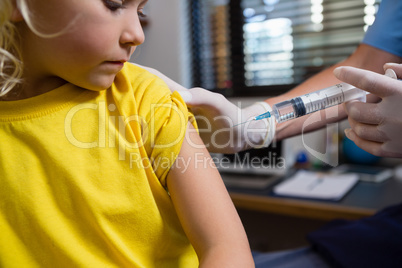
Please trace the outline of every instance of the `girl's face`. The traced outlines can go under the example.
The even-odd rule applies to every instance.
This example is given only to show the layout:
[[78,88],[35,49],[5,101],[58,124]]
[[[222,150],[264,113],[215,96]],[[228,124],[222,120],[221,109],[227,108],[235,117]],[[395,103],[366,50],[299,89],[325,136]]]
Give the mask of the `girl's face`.
[[136,47],[144,42],[144,35],[139,19],[147,0],[29,0],[28,5],[33,23],[36,29],[45,34],[61,33],[55,37],[41,37],[32,32],[24,23],[19,25],[22,40],[23,60],[26,67],[25,74],[31,86],[39,87],[43,91],[48,84],[62,84],[66,81],[84,88],[94,90],[102,90],[108,88],[112,83],[116,75],[122,68],[125,62],[129,60]]

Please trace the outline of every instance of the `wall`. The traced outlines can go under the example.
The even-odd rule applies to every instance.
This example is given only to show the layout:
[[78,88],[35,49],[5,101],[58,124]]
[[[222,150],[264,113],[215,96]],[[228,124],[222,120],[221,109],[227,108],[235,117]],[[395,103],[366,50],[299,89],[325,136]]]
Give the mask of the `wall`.
[[183,0],[165,0],[163,1],[149,1],[146,6],[145,10],[145,14],[147,14],[149,23],[144,29],[145,37],[145,42],[137,48],[130,61],[157,69],[175,81],[185,86],[190,86],[190,73],[188,68],[190,61],[190,53],[188,32],[186,28],[189,24],[187,23],[186,12],[187,1]]

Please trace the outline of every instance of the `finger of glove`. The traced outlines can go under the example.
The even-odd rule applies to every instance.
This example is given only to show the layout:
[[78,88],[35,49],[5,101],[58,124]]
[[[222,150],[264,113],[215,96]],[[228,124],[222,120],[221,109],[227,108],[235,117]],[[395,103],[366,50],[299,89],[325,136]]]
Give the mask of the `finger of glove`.
[[368,124],[372,124],[376,125],[380,124],[383,120],[384,119],[380,112],[378,108],[378,104],[372,103],[366,103],[354,100],[346,103],[345,104],[345,110],[349,118],[351,118],[355,121],[362,123]]
[[267,135],[270,128],[269,123],[267,119],[263,119],[265,120],[252,121],[247,124],[244,124],[243,132],[245,137],[246,137],[244,142],[249,143],[248,146],[250,148],[260,147],[264,142],[265,138]]
[[401,148],[395,148],[394,144],[391,143],[393,142],[385,142],[385,143],[370,141],[363,139],[356,135],[356,134],[353,130],[349,129],[348,128],[345,132],[346,136],[351,140],[360,148],[374,155],[382,157],[394,157],[401,158],[402,156],[402,150],[399,149]]
[[351,140],[360,148],[367,152],[377,156],[385,156],[386,152],[383,151],[382,148],[383,143],[376,142],[363,139],[358,136],[353,130],[349,129],[348,129],[346,130],[345,131],[345,135]]
[[385,142],[381,147],[382,151],[384,152],[382,156],[391,157],[402,157],[402,146],[400,141],[398,140],[392,140]]
[[199,113],[208,116],[209,120],[220,121],[218,120],[231,121],[224,124],[227,126],[233,126],[238,124],[242,122],[243,114],[242,110],[238,107],[232,103],[221,94],[210,92],[204,89],[200,88],[194,88],[189,90],[192,95],[192,100],[187,103],[190,108],[195,109],[195,113]]
[[382,124],[378,126],[378,129],[383,132],[387,139],[383,147],[384,150],[388,152],[397,153],[402,153],[402,119],[400,116],[400,112],[399,114],[397,109],[393,109],[393,115],[388,117]]
[[[254,131],[247,133],[247,138],[254,141],[254,147],[258,148],[260,147],[264,147],[268,146],[271,142],[275,134],[275,123],[276,125],[275,118],[271,117],[266,119],[254,121],[256,120],[251,121],[249,125]],[[262,114],[272,109],[269,105],[263,102],[258,102],[243,109],[243,120],[249,120],[255,116]]]
[[352,130],[353,130],[356,135],[362,139],[363,139],[376,142],[384,142],[388,140],[388,139],[384,132],[381,131],[378,127],[378,125],[373,125],[360,123],[356,121],[351,118],[348,119],[348,120]]
[[352,67],[339,67],[334,70],[335,76],[339,79],[356,87],[374,94],[380,97],[385,97],[394,94],[395,90],[398,86],[399,81],[383,75],[373,72]]
[[229,102],[223,95],[216,93],[211,92],[207,90],[200,88],[192,88],[187,91],[191,94],[191,99],[190,99],[186,102],[189,107],[198,106],[210,106],[218,108],[219,107],[219,103],[225,103],[225,99],[228,103]]

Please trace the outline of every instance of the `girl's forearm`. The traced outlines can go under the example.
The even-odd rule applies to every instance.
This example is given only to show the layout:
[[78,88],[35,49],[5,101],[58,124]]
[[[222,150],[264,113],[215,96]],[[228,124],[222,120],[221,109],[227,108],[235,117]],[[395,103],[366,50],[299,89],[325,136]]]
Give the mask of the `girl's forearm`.
[[236,245],[227,245],[220,247],[209,248],[211,249],[200,259],[200,268],[221,267],[231,267],[248,268],[255,267],[254,262],[250,254],[243,254],[251,249],[243,249],[243,246],[240,246],[239,249],[234,252],[233,247]]

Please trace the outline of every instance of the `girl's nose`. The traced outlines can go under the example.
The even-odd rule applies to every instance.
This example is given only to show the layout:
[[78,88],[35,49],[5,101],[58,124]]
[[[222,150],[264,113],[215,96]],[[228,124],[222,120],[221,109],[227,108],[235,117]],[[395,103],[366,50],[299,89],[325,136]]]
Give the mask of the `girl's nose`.
[[145,39],[144,33],[138,16],[137,14],[133,15],[131,14],[127,14],[126,23],[120,38],[120,42],[122,45],[137,46],[143,43]]

